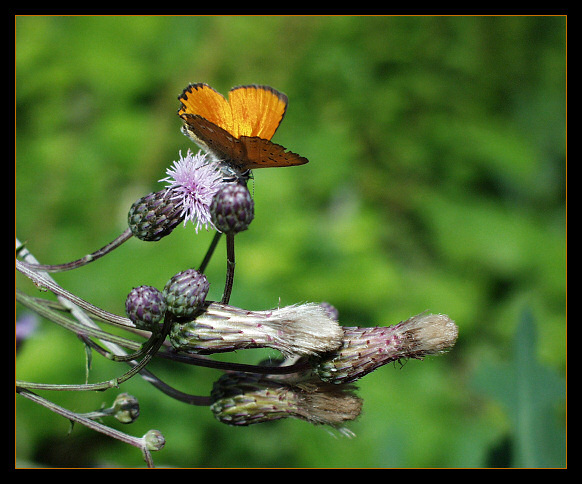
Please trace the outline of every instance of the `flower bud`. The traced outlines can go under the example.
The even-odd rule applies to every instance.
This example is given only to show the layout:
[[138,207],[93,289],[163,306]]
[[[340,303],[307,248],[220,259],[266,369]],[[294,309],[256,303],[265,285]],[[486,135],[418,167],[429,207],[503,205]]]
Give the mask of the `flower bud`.
[[130,320],[134,323],[137,328],[146,330],[153,331],[159,323],[163,320],[166,309],[166,303],[162,294],[159,290],[151,286],[144,285],[131,290],[126,300],[126,312]]
[[330,319],[325,310],[318,304],[303,304],[265,311],[248,311],[217,303],[211,303],[192,321],[174,324],[169,336],[172,345],[179,351],[201,354],[208,354],[249,348],[266,347],[277,349],[285,355],[304,355],[311,356],[335,350],[342,344],[343,331],[336,321]]
[[225,233],[237,233],[246,230],[254,217],[254,203],[246,186],[239,183],[229,183],[219,191],[213,198],[210,208],[212,218],[212,222],[216,229]]
[[176,318],[184,318],[193,317],[203,304],[209,291],[209,283],[205,275],[193,269],[188,269],[173,276],[167,283],[163,291],[163,295],[168,309]]
[[128,217],[128,224],[134,236],[145,241],[158,241],[163,237],[171,233],[174,228],[183,220],[182,208],[176,200],[171,199],[166,190],[154,192],[136,201],[129,210]]
[[393,361],[404,358],[422,359],[424,356],[443,353],[453,347],[458,335],[458,328],[452,320],[446,315],[426,315],[420,314],[396,325],[388,327],[343,327],[344,335],[342,347],[324,358],[313,362],[314,371],[322,380],[332,383],[340,383],[353,382],[381,366]]
[[344,423],[355,419],[361,413],[362,401],[353,392],[349,386],[339,386],[322,383],[304,383],[295,385],[253,374],[233,372],[225,374],[214,384],[211,394],[211,410],[220,422],[235,426],[244,426],[291,417],[297,418],[316,424],[338,427]]
[[126,424],[134,422],[139,416],[140,410],[138,400],[133,396],[127,393],[122,393],[118,395],[113,404],[113,416],[119,421]]
[[162,449],[165,445],[165,439],[161,432],[157,430],[152,429],[147,432],[143,437],[144,441],[145,441],[146,447],[149,451],[158,451]]

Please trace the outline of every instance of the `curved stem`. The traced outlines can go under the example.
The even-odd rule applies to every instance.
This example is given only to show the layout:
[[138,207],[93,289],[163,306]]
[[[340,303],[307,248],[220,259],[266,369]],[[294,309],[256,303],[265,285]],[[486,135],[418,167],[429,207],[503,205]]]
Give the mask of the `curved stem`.
[[136,364],[128,371],[119,377],[108,381],[90,384],[51,384],[17,381],[17,385],[27,389],[39,389],[59,391],[96,391],[105,390],[110,388],[117,387],[122,383],[128,380],[141,371],[148,364],[164,341],[171,328],[173,319],[170,315],[165,318],[164,324],[159,334],[152,337],[153,341],[148,353],[144,356],[140,362]]
[[96,260],[107,254],[119,246],[132,237],[133,233],[129,227],[123,233],[111,242],[100,249],[92,253],[74,261],[62,264],[51,265],[45,264],[31,264],[23,261],[22,264],[31,269],[36,271],[49,272],[62,272],[78,268]]
[[54,309],[35,298],[24,294],[21,290],[16,290],[16,300],[31,310],[43,317],[52,321],[68,330],[73,332],[78,335],[88,336],[98,338],[104,341],[108,341],[127,348],[132,348],[140,344],[131,340],[105,332],[97,327],[90,327],[80,323],[76,320],[72,320]]
[[134,327],[130,320],[127,318],[116,315],[103,310],[87,302],[64,289],[52,280],[49,279],[29,268],[32,265],[16,259],[16,269],[25,275],[30,279],[38,286],[47,288],[53,293],[66,299],[75,305],[113,324],[125,327]]
[[235,260],[234,237],[235,237],[234,233],[226,233],[227,249],[227,271],[225,284],[225,288],[221,302],[224,304],[228,304],[229,302],[234,280]]

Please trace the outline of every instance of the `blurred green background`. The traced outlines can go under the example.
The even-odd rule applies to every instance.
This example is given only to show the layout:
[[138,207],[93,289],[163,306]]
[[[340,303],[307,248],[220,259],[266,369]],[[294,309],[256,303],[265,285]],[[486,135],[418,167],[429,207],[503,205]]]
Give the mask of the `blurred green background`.
[[[15,18],[16,234],[42,263],[61,263],[101,248],[125,229],[127,209],[138,198],[163,186],[158,182],[179,152],[197,148],[180,132],[177,97],[190,82],[206,82],[224,94],[235,84],[268,84],[289,95],[288,113],[273,140],[310,159],[310,164],[293,168],[257,170],[251,186],[257,208],[251,228],[237,237],[237,263],[232,305],[257,310],[306,301],[328,301],[338,308],[342,325],[391,325],[423,311],[448,314],[460,327],[458,343],[448,355],[383,367],[358,382],[364,413],[348,427],[357,435],[352,439],[334,436],[321,427],[293,419],[235,429],[217,422],[208,409],[175,402],[136,377],[120,388],[139,397],[142,415],[133,425],[110,424],[137,437],[154,427],[168,439],[165,448],[153,456],[157,467],[562,467],[566,460],[566,17],[525,17],[175,16],[24,17]],[[142,283],[161,288],[172,274],[200,263],[213,234],[188,226],[155,244],[132,239],[108,256],[79,270],[54,275],[62,286],[98,306],[123,315],[126,293]],[[144,466],[139,450],[75,425],[20,397],[16,398],[16,466]],[[44,320],[16,356],[16,378],[47,383],[81,383],[85,376],[85,351],[76,337]],[[186,392],[207,395],[221,372],[154,361],[150,369],[169,383]],[[73,411],[86,412],[111,403],[118,391],[99,393],[38,392]],[[221,297],[226,270],[224,241],[207,269],[213,300]],[[110,380],[126,369],[95,356],[90,381]],[[256,363],[265,354],[248,350],[222,359]],[[33,295],[39,292],[18,273],[15,286]]]

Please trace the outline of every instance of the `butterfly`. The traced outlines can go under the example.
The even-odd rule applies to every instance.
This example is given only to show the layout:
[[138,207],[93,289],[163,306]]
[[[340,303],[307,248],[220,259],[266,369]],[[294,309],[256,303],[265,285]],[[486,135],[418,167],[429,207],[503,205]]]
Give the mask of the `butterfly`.
[[177,114],[184,122],[182,132],[204,150],[220,160],[227,163],[240,173],[247,173],[251,169],[267,167],[281,167],[302,165],[308,163],[307,159],[289,151],[284,147],[270,141],[285,115],[288,102],[286,95],[268,86],[260,85],[247,85],[234,87],[229,92],[228,100],[221,94],[205,83],[195,83],[187,86],[178,98],[182,102]]

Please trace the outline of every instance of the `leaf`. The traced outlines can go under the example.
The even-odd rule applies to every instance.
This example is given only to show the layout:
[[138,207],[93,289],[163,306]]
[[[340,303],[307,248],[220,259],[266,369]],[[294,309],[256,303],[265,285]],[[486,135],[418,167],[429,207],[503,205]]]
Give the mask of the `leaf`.
[[515,387],[515,401],[512,409],[515,427],[515,465],[519,467],[548,467],[564,465],[564,457],[565,443],[562,439],[564,435],[557,426],[555,404],[565,396],[565,383],[555,372],[537,363],[535,354],[536,338],[533,316],[527,309],[523,314],[516,332],[514,355],[516,376]]
[[556,372],[538,363],[536,357],[536,333],[533,315],[527,308],[522,314],[515,335],[511,361],[484,365],[476,371],[473,382],[477,388],[502,404],[510,419],[513,456],[512,461],[514,467],[538,468],[543,467],[561,467],[565,465],[565,429],[557,422],[556,406],[565,400],[565,382]]

